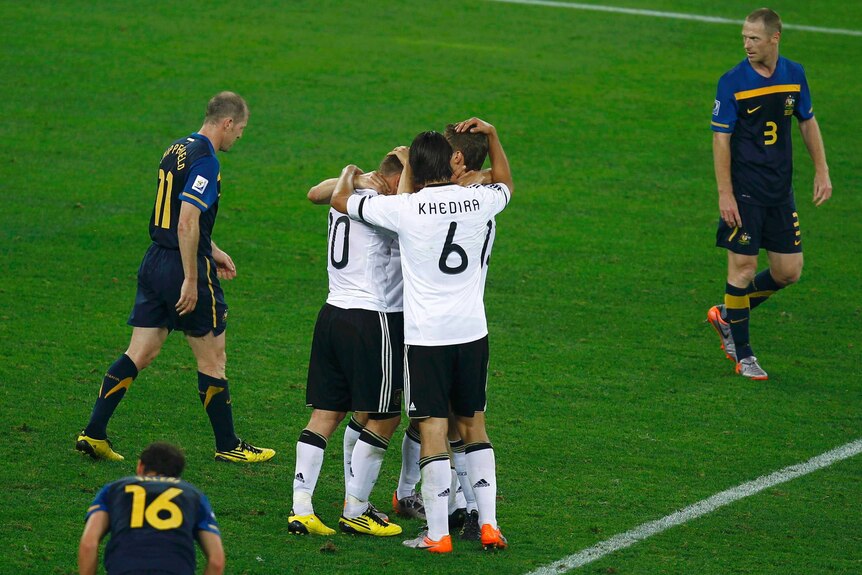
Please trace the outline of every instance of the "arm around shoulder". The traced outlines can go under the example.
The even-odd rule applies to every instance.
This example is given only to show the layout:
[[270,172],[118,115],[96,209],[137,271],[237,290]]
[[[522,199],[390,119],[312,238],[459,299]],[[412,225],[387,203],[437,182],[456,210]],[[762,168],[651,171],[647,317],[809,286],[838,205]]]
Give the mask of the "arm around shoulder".
[[308,200],[317,205],[328,205],[338,179],[336,178],[329,178],[310,188],[307,194]]
[[332,208],[342,213],[347,213],[347,202],[350,196],[354,193],[355,189],[353,181],[354,176],[361,171],[356,165],[348,165],[343,170],[336,184],[334,192],[330,202]]

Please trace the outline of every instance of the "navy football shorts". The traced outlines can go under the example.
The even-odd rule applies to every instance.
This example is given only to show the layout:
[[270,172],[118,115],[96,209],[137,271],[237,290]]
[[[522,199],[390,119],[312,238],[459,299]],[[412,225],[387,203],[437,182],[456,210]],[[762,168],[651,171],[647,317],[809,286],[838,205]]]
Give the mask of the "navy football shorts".
[[190,336],[199,337],[211,332],[216,336],[225,331],[228,311],[217,275],[216,265],[212,258],[198,255],[198,300],[194,311],[183,316],[178,315],[176,307],[184,277],[180,251],[163,248],[153,243],[146,253],[138,270],[138,283],[135,303],[127,323],[135,327],[165,327],[171,330],[179,330]]
[[742,227],[729,226],[720,218],[716,235],[716,246],[724,248],[741,255],[757,255],[761,248],[771,252],[789,254],[802,252],[801,237],[797,211],[793,202],[778,206],[761,206],[738,202],[738,207],[742,221]]

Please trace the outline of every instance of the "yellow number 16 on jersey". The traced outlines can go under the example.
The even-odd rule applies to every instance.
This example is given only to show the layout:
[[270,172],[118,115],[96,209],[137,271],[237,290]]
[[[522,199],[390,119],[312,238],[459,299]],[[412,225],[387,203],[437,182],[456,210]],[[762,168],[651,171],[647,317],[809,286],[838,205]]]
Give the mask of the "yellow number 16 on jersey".
[[[165,530],[179,527],[183,521],[183,512],[172,500],[183,492],[180,488],[168,488],[146,506],[146,490],[141,485],[128,485],[124,488],[126,493],[131,493],[133,498],[130,524],[130,528],[142,528],[145,520],[151,526],[158,530]],[[167,514],[167,517],[161,517],[159,513]]]

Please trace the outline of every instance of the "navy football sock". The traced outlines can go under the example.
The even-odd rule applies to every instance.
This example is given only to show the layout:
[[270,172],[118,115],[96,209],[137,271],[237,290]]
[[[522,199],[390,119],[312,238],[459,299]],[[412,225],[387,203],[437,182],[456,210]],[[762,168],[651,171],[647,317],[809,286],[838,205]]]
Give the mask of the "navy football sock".
[[138,374],[138,370],[135,364],[127,355],[123,354],[110,366],[104,378],[88,424],[84,431],[85,436],[101,440],[108,438],[106,430],[108,422],[119,403]]
[[231,401],[227,380],[220,379],[198,372],[198,382],[200,398],[206,412],[210,420],[215,438],[217,451],[228,451],[238,446],[239,442],[234,430]]
[[750,346],[749,333],[749,326],[750,310],[749,297],[746,288],[739,288],[727,283],[725,297],[726,320],[729,325],[736,348],[737,362],[754,354]]
[[776,283],[771,274],[769,268],[759,272],[747,289],[750,305],[750,309],[754,309],[783,287]]

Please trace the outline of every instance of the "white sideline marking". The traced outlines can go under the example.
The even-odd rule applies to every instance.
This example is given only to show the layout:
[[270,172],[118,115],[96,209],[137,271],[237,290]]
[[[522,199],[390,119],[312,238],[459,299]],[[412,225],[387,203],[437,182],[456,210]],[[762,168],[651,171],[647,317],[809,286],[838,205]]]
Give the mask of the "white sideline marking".
[[[585,10],[618,13],[634,15],[687,20],[712,23],[741,25],[745,21],[718,17],[680,13],[609,6],[555,1],[549,0],[489,0],[489,1],[518,4]],[[783,24],[784,29],[798,30],[830,34],[862,37],[862,31],[856,30],[789,24]]]
[[705,515],[721,507],[774,486],[805,475],[862,453],[862,438],[856,440],[812,458],[804,463],[792,465],[773,473],[719,493],[655,521],[645,523],[631,530],[599,543],[589,548],[528,573],[527,575],[558,575],[590,563],[618,550],[629,547],[638,542],[673,527]]

